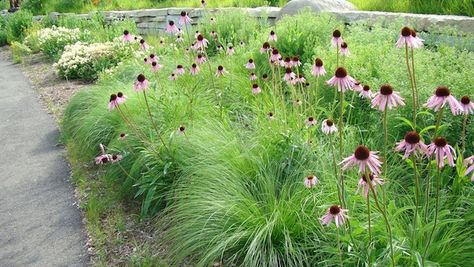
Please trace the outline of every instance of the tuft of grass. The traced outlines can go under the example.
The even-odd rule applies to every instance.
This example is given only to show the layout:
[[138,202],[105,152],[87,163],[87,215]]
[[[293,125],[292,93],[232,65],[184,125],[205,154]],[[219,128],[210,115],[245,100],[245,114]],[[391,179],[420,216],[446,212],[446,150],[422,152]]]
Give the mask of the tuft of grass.
[[402,12],[409,13],[435,14],[448,15],[455,15],[474,16],[474,2],[470,0],[453,0],[449,1],[429,0],[348,0],[351,2],[359,9],[363,10],[374,11]]

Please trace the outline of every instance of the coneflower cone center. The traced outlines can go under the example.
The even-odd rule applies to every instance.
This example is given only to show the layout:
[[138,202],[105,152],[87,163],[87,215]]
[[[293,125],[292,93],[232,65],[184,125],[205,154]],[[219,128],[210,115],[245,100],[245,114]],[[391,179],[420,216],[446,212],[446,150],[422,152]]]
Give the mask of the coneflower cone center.
[[156,62],[152,62],[152,66],[156,67],[155,66],[158,64]]
[[330,214],[334,215],[338,215],[339,214],[341,210],[339,206],[335,205],[331,206],[329,210]]
[[221,71],[224,69],[223,66],[218,66],[218,70]]
[[123,97],[123,93],[122,92],[118,92],[117,95],[117,97],[121,97],[119,98]]
[[115,101],[117,99],[117,95],[116,94],[112,94],[110,97],[110,102]]
[[128,35],[129,33],[128,29],[127,31],[126,29],[123,33],[124,35]]
[[341,36],[341,32],[339,30],[335,30],[334,32],[333,30],[333,37],[338,38],[342,37]]
[[383,95],[390,95],[393,93],[393,89],[392,86],[391,86],[387,84],[383,85],[382,85],[380,89],[380,93]]
[[440,86],[436,89],[435,94],[436,96],[441,97],[446,97],[450,95],[450,91],[448,87],[444,86]]
[[335,76],[338,78],[345,78],[347,76],[347,72],[345,68],[341,67],[337,68],[337,69],[335,73]]
[[204,38],[200,33],[197,37],[198,42],[199,41],[203,41]]
[[315,178],[314,177],[313,175],[309,175],[311,176],[307,176],[307,179],[311,181]]
[[323,65],[323,61],[319,58],[318,57],[315,61],[315,65],[318,67],[322,67]]
[[341,48],[345,48],[344,49],[348,47],[348,46],[346,42],[344,42],[341,44]]
[[403,27],[401,30],[401,35],[405,37],[407,37],[411,35],[412,34],[412,30],[408,27]]
[[257,84],[253,84],[253,88],[255,89],[259,87],[258,86]]
[[104,163],[107,163],[108,162],[108,158],[106,157],[104,157],[100,160]]
[[288,74],[292,73],[292,69],[291,68],[287,68],[286,67],[285,72]]
[[145,77],[143,74],[139,74],[141,75],[138,75],[137,80],[140,82],[144,82],[146,78]]
[[309,118],[308,116],[308,121],[311,122],[315,121],[314,120],[314,118],[310,116]]
[[182,15],[183,17],[187,15],[186,11],[182,11],[181,13],[181,17]]
[[437,147],[445,147],[447,144],[447,140],[443,137],[439,137],[435,138],[434,142]]
[[334,122],[333,121],[328,119],[327,121],[326,119],[326,125],[330,127],[333,126]]
[[254,62],[253,59],[249,59],[248,62],[249,63],[253,63]]
[[273,49],[272,52],[273,55],[277,55],[279,52],[277,49]]
[[169,25],[172,26],[175,24],[174,21],[169,21]]
[[184,126],[180,126],[179,129],[182,133],[183,132],[185,131],[185,127]]
[[420,136],[417,132],[413,131],[410,131],[405,135],[404,140],[408,143],[413,145],[419,143],[420,141]]
[[363,88],[364,91],[370,91],[370,86],[366,85],[364,85]]
[[196,68],[197,66],[194,62],[192,65],[192,68]]
[[361,145],[357,147],[354,153],[355,158],[359,160],[367,160],[369,158],[370,154],[370,152],[368,148],[362,145]]
[[461,103],[465,105],[468,105],[470,103],[470,99],[469,96],[463,96],[461,99]]

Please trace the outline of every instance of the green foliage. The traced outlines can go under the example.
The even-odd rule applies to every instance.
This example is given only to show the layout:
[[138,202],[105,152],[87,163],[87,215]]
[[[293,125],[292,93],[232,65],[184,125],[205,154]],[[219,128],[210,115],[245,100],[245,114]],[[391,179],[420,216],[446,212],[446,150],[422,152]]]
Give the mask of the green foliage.
[[[114,186],[119,198],[127,203],[139,203],[142,218],[162,211],[157,226],[165,235],[160,241],[168,247],[171,266],[189,263],[194,266],[208,266],[221,261],[228,266],[361,266],[370,263],[379,266],[390,266],[388,240],[383,219],[372,203],[372,244],[368,247],[366,199],[355,193],[359,178],[357,172],[349,169],[344,176],[351,227],[337,228],[332,225],[324,228],[318,221],[330,205],[338,202],[334,169],[343,156],[349,156],[358,144],[364,144],[373,150],[383,151],[383,135],[380,112],[371,108],[368,100],[359,97],[357,92],[347,92],[345,98],[344,138],[342,156],[335,148],[335,139],[322,134],[317,126],[308,128],[303,122],[310,115],[320,122],[327,118],[338,119],[339,109],[336,91],[325,83],[336,67],[336,50],[330,46],[331,32],[336,28],[340,29],[352,55],[339,61],[348,69],[350,75],[376,90],[384,83],[390,83],[405,98],[406,106],[388,112],[389,137],[388,142],[391,149],[410,128],[411,97],[403,50],[394,47],[402,22],[384,26],[377,24],[369,28],[362,23],[346,26],[332,18],[306,13],[290,18],[285,18],[271,28],[244,16],[224,13],[216,15],[216,25],[205,22],[198,29],[208,37],[210,29],[217,29],[221,42],[233,43],[244,38],[245,46],[236,48],[236,55],[228,56],[215,50],[215,44],[211,42],[209,64],[202,64],[199,76],[185,74],[173,82],[167,78],[179,63],[188,69],[196,54],[183,52],[184,45],[168,46],[175,38],[146,39],[154,48],[148,52],[159,56],[164,68],[155,74],[143,62],[144,53],[128,59],[108,73],[101,73],[97,86],[77,93],[66,109],[62,126],[64,140],[84,162],[90,162],[100,153],[99,144],[105,145],[108,153],[123,155],[123,160],[100,168],[105,172],[100,178]],[[473,188],[460,174],[447,166],[435,181],[429,159],[420,160],[418,166],[424,189],[440,183],[439,223],[433,234],[433,239],[426,252],[426,265],[459,266],[474,260],[474,234],[471,226],[474,221]],[[385,163],[389,167],[383,178],[387,181],[378,192],[393,230],[396,264],[400,266],[419,266],[433,228],[435,196],[429,194],[418,211],[418,223],[413,224],[415,202],[412,163],[404,160],[390,149]],[[474,53],[461,50],[438,39],[432,39],[414,52],[420,103],[424,102],[438,85],[448,85],[456,97],[472,93],[473,78],[467,71],[474,69]],[[303,64],[297,72],[304,73],[310,84],[306,87],[290,86],[281,81],[281,69],[270,70],[267,55],[257,52],[273,28],[279,39],[276,45],[284,57],[299,54]],[[451,145],[458,146],[462,117],[445,114],[440,130]],[[434,136],[435,114],[420,106],[417,126],[427,144]],[[260,95],[252,95],[249,71],[243,67],[250,57],[257,63],[256,76],[270,75],[270,81],[255,81],[263,89]],[[132,85],[140,72],[149,78],[151,86],[147,91],[148,106],[142,93],[135,93]],[[309,75],[315,56],[323,59],[328,75],[319,79]],[[123,92],[128,100],[118,109],[107,111],[107,103],[111,93]],[[304,177],[315,174],[321,183],[310,190],[303,186]],[[468,155],[473,154],[474,130],[471,126],[468,131]],[[222,65],[229,73],[222,77],[214,77],[218,65]],[[291,104],[295,97],[308,101],[301,106]],[[180,125],[187,126],[184,134],[176,132]],[[123,140],[118,138],[122,132],[129,135]],[[94,218],[100,217],[101,210],[97,208]],[[274,119],[269,119],[267,112],[274,112]],[[428,34],[420,34],[420,38],[429,39]]]
[[21,42],[26,35],[27,29],[31,26],[32,22],[32,15],[30,11],[21,10],[14,13],[8,15],[6,21],[5,25],[7,38],[9,43],[16,41]]

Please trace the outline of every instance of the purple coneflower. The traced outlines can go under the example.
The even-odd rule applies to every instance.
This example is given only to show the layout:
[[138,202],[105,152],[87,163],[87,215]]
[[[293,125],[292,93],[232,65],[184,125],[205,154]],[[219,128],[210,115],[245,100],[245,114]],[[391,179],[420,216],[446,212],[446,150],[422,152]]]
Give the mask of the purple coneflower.
[[210,32],[211,37],[216,38],[217,38],[217,32],[213,31]]
[[263,74],[262,77],[263,80],[266,81],[268,80],[268,75],[267,74]]
[[178,128],[178,133],[183,134],[185,134],[185,131],[186,129],[184,125],[180,125]]
[[362,89],[359,94],[360,97],[371,99],[373,96],[373,95],[370,89],[370,86],[366,85],[365,84],[362,88]]
[[382,164],[379,159],[376,151],[370,151],[366,146],[360,145],[355,149],[354,154],[344,159],[340,164],[343,164],[342,168],[343,172],[352,166],[359,166],[359,173],[365,173],[367,167],[372,173],[376,174],[380,174],[380,168]]
[[177,35],[176,38],[176,42],[179,43],[183,43],[185,41],[183,37],[181,35]]
[[348,90],[353,88],[355,81],[351,76],[349,76],[345,68],[339,66],[335,72],[335,75],[329,80],[326,83],[330,85],[336,87],[339,92],[344,92]]
[[350,56],[351,54],[348,48],[348,44],[346,42],[342,42],[340,46],[341,50],[341,55],[346,56]]
[[253,84],[252,87],[252,92],[253,94],[257,94],[261,93],[261,88],[257,85],[259,84]]
[[148,62],[150,63],[154,62],[158,62],[159,61],[158,57],[155,56],[155,54],[151,54],[150,53]]
[[310,126],[314,126],[317,122],[314,117],[310,116],[305,120],[305,125]]
[[[471,181],[472,182],[474,182],[474,156],[470,156],[472,157],[469,157],[464,160],[464,164],[467,168],[464,175],[466,176],[467,175],[472,172]],[[469,166],[470,165],[472,166]]]
[[258,79],[258,78],[255,73],[251,73],[249,77],[250,81],[254,81]]
[[193,75],[197,75],[200,71],[200,70],[199,66],[195,63],[193,63],[190,70],[190,74]]
[[124,30],[122,38],[123,41],[128,42],[133,41],[134,39],[134,37],[130,34],[128,30]]
[[333,47],[340,47],[343,42],[342,35],[340,31],[336,29],[335,31],[334,29],[332,36],[331,43]]
[[280,65],[283,67],[288,68],[292,68],[293,66],[292,61],[290,57],[286,57],[285,59],[280,62]]
[[315,186],[318,182],[318,178],[314,175],[310,175],[306,177],[305,176],[304,182],[304,186],[308,188],[311,188]]
[[338,205],[332,205],[332,206],[328,208],[327,213],[321,218],[321,222],[323,225],[327,225],[331,223],[334,219],[336,226],[337,227],[338,227],[345,223],[347,219],[346,211],[347,213],[349,211],[347,209],[343,209]]
[[118,92],[117,95],[117,103],[120,104],[124,103],[125,102],[127,98],[122,92]]
[[297,99],[293,101],[293,105],[296,106],[301,106],[302,105],[302,101],[299,99]]
[[211,17],[210,20],[211,24],[214,24],[216,21],[217,20],[213,17]]
[[396,144],[395,151],[400,152],[404,152],[403,160],[404,159],[405,160],[411,155],[418,152],[422,154],[427,154],[428,150],[428,146],[423,143],[419,134],[415,131],[409,131],[405,136],[403,140],[402,140]]
[[434,152],[437,165],[439,168],[443,168],[445,164],[445,159],[447,159],[449,165],[453,167],[455,166],[455,164],[454,160],[456,156],[456,153],[453,147],[447,143],[447,140],[443,137],[439,137],[441,136],[435,138],[431,144],[427,146],[427,153],[430,157]]
[[141,38],[140,43],[140,48],[143,50],[148,50],[149,46],[148,45],[143,38],[142,40]]
[[273,112],[269,112],[267,115],[269,120],[273,120],[274,118],[274,113]]
[[295,79],[296,75],[295,74],[292,70],[292,69],[288,67],[288,68],[285,69],[284,80],[291,83]]
[[125,140],[126,139],[128,135],[124,133],[120,133],[118,140]]
[[357,81],[357,79],[354,83],[354,85],[352,89],[357,92],[361,92],[363,89],[363,87],[360,82],[361,81]]
[[115,94],[111,94],[110,99],[108,105],[108,107],[109,111],[110,111],[116,108],[119,104],[117,99],[117,95]]
[[316,58],[315,61],[314,65],[312,67],[311,74],[316,77],[323,76],[327,73],[323,65],[323,61],[319,58]]
[[222,65],[219,65],[215,74],[215,76],[220,77],[218,76],[223,76],[227,73],[228,73],[224,68]]
[[137,76],[137,80],[134,84],[134,87],[135,91],[142,91],[148,89],[149,85],[149,83],[145,76],[142,74],[141,74]]
[[271,47],[270,49],[270,44],[268,42],[264,42],[261,48],[260,47],[260,51],[262,54],[267,52],[270,51]]
[[101,165],[108,163],[112,159],[112,155],[108,154],[103,154],[95,158],[95,162],[96,164]]
[[411,32],[412,38],[414,39],[413,42],[414,44],[414,48],[419,48],[423,47],[424,44],[423,43],[425,40],[418,37],[416,31],[412,29]]
[[178,78],[177,77],[175,73],[171,73],[169,77],[168,78],[169,80],[174,81]]
[[269,35],[268,40],[269,41],[277,42],[275,41],[277,41],[277,37],[276,33],[272,30]]
[[329,119],[324,119],[326,120],[323,120],[321,127],[322,132],[327,135],[334,133],[336,133],[338,130],[333,121]]
[[166,32],[170,34],[176,34],[180,31],[179,30],[175,24],[175,22],[171,20],[168,23],[168,24],[166,28]]
[[160,70],[163,66],[164,65],[162,65],[157,62],[152,62],[151,66],[152,68],[152,72],[155,73]]
[[293,56],[291,60],[293,68],[294,67],[298,67],[302,65],[301,61],[300,60],[298,55],[294,55],[296,56]]
[[[418,48],[423,46],[423,40],[417,37],[416,36],[416,32],[411,29],[408,27],[403,27],[400,32],[400,34],[399,38],[396,43],[396,47],[398,48],[402,48],[406,45],[410,48]],[[414,33],[414,37],[413,35],[412,33]]]
[[377,92],[371,102],[372,104],[372,108],[378,108],[380,111],[384,111],[386,108],[391,109],[398,106],[404,106],[405,104],[403,100],[404,100],[400,95],[398,92],[394,91],[392,86],[388,84],[383,84],[380,88],[379,92]]
[[299,74],[297,78],[296,79],[296,83],[298,83],[305,84],[306,82],[306,80],[303,74]]
[[462,111],[465,115],[474,114],[474,103],[471,101],[469,96],[463,96],[460,101],[462,107]]
[[115,163],[123,159],[123,156],[121,155],[117,155],[115,154],[111,156],[110,161],[111,163]]
[[233,55],[235,52],[234,48],[232,47],[234,46],[229,46],[227,49],[227,55]]
[[174,71],[177,76],[183,75],[185,74],[185,70],[183,66],[179,64],[176,68],[175,71]]
[[202,64],[206,62],[207,61],[206,57],[201,54],[198,54],[196,60],[196,61],[198,64]]
[[244,41],[240,41],[240,43],[239,43],[241,47],[245,46],[245,42]]
[[179,21],[180,25],[183,25],[190,24],[192,20],[191,19],[188,15],[186,11],[182,11],[180,15]]
[[208,46],[208,40],[204,38],[200,33],[197,37],[197,40],[194,46],[197,49],[203,48],[207,48]]
[[[375,193],[375,189],[376,185],[383,185],[384,181],[374,174],[369,174],[368,177],[369,175],[368,179],[366,174],[362,174],[360,179],[359,179],[357,192],[358,191],[361,189],[363,189],[363,191],[362,191],[365,198],[367,198],[371,186],[374,190]],[[368,180],[370,180],[371,185],[370,187]]]
[[273,48],[271,53],[270,60],[274,62],[278,62],[280,60],[281,56],[279,53],[278,49],[274,48]]
[[457,115],[463,111],[463,107],[462,106],[451,93],[448,87],[444,86],[440,86],[435,90],[435,94],[429,98],[427,102],[424,106],[433,110],[436,111],[444,107],[445,104],[448,103],[450,107],[451,111],[453,115]]
[[245,68],[248,69],[255,69],[256,67],[254,62],[253,59],[249,59],[247,63],[245,64]]

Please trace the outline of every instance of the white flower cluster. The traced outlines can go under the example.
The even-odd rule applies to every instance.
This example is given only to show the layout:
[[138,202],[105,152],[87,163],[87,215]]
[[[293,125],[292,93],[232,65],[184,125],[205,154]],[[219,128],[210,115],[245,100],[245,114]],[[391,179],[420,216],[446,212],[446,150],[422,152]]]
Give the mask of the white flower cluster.
[[88,30],[82,31],[78,28],[72,29],[61,27],[52,26],[51,28],[46,28],[42,29],[37,32],[39,44],[41,46],[52,40],[58,43],[74,43],[80,40],[82,34],[89,34]]

